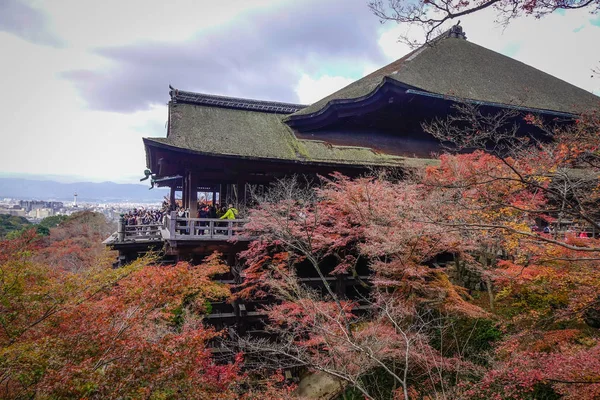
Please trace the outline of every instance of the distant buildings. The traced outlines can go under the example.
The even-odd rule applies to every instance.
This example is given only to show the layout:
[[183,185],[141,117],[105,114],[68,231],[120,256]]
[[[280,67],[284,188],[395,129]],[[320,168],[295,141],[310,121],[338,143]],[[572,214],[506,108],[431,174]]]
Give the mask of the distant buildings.
[[58,211],[64,208],[64,202],[52,201],[28,200],[19,200],[19,205],[28,213],[32,211],[44,209],[49,210],[53,213]]
[[26,211],[19,206],[18,205],[0,204],[0,214],[4,214],[14,216],[26,217]]
[[36,223],[47,217],[58,215],[70,215],[76,212],[87,210],[103,214],[109,221],[115,221],[119,219],[120,215],[129,211],[135,208],[158,208],[161,203],[139,203],[125,202],[103,203],[94,203],[78,201],[77,204],[69,202],[65,203],[57,201],[33,200],[20,200],[9,198],[0,199],[0,214],[5,214],[15,216],[25,217],[31,222]]

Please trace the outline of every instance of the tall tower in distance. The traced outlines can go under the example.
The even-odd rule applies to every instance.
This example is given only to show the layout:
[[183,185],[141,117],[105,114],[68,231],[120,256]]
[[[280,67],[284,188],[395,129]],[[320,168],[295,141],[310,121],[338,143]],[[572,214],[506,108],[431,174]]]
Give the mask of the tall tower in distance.
[[78,196],[76,192],[75,191],[74,196],[73,207],[77,207],[77,196]]

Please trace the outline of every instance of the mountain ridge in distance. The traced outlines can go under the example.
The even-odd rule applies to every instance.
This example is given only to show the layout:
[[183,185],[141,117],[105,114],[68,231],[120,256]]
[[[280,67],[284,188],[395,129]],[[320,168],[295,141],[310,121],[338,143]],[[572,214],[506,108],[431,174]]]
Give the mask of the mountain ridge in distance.
[[0,177],[0,198],[5,198],[65,201],[73,201],[73,194],[77,193],[77,201],[100,202],[161,202],[164,196],[168,196],[168,189],[162,188],[155,188],[149,191],[149,184],[147,185],[107,182],[83,182],[67,183],[50,180],[15,178]]

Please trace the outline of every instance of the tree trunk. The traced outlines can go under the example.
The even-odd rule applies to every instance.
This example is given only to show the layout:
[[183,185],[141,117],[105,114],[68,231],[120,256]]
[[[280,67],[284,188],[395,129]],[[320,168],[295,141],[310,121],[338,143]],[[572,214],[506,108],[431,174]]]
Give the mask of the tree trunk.
[[491,279],[488,277],[486,277],[485,280],[486,285],[489,298],[490,305],[490,309],[494,314],[495,312],[495,297],[493,292],[493,288]]

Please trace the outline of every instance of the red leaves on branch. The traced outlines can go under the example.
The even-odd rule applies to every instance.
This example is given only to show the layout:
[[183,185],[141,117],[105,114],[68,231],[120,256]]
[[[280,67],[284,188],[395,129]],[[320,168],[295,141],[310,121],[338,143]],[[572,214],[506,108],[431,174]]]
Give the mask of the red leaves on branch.
[[[374,285],[388,288],[392,287],[415,301],[428,301],[432,298],[447,298],[452,301],[454,309],[463,300],[449,281],[425,264],[436,255],[446,252],[464,252],[471,244],[465,243],[456,232],[436,223],[439,215],[448,212],[438,194],[419,184],[408,182],[392,182],[384,179],[362,178],[352,180],[339,174],[335,174],[318,189],[315,203],[308,204],[290,199],[277,202],[265,202],[252,212],[246,229],[260,238],[249,245],[249,249],[241,254],[247,265],[243,294],[267,295],[269,287],[280,287],[295,276],[295,268],[301,261],[304,268],[310,269],[321,268],[325,260],[335,259],[335,265],[328,275],[353,274],[359,259],[369,260]],[[465,310],[474,308],[465,304]],[[313,266],[305,265],[308,260]]]
[[[0,343],[1,347],[0,372],[3,382],[0,388],[0,398],[38,397],[43,398],[162,398],[249,399],[266,392],[274,398],[287,397],[287,389],[276,381],[268,379],[262,383],[254,382],[241,369],[244,358],[240,355],[228,364],[218,365],[212,360],[211,341],[222,334],[202,325],[202,315],[206,313],[209,301],[227,299],[230,295],[229,288],[210,279],[213,275],[230,271],[217,253],[208,257],[203,264],[196,266],[185,263],[169,266],[144,266],[149,260],[140,260],[124,268],[114,269],[101,255],[83,269],[64,268],[39,263],[48,257],[47,249],[68,239],[47,242],[39,248],[34,236],[26,233],[0,247],[2,279],[0,283]],[[52,260],[62,261],[53,248]]]
[[[278,299],[281,303],[266,309],[271,319],[270,329],[286,337],[316,370],[335,368],[356,388],[362,383],[354,378],[374,368],[383,368],[377,360],[400,366],[409,365],[412,384],[388,372],[401,394],[430,395],[449,383],[443,379],[424,378],[427,365],[449,372],[454,361],[471,384],[453,386],[448,398],[483,399],[572,398],[598,399],[598,334],[592,330],[598,325],[599,261],[599,240],[580,233],[595,223],[599,201],[598,116],[584,116],[572,127],[553,130],[554,143],[516,138],[515,148],[499,143],[505,154],[487,151],[440,156],[440,163],[400,182],[380,177],[367,177],[351,180],[338,174],[323,180],[323,185],[303,199],[287,198],[261,203],[251,215],[248,228],[257,239],[243,255],[248,266],[244,291]],[[482,351],[475,357],[481,365],[470,364],[458,354],[437,353],[433,346],[439,340],[427,326],[437,320],[450,322],[439,331],[452,331],[461,318],[474,324],[466,341],[489,337],[497,341],[495,352]],[[351,305],[326,282],[338,282],[338,276],[357,277],[361,263],[369,268],[371,292]],[[328,290],[320,292],[303,288],[297,278],[311,270]],[[487,319],[492,327],[478,331],[476,320]],[[357,312],[357,305],[369,304],[367,317]],[[450,261],[442,269],[435,263],[437,255]],[[529,115],[525,122],[541,126],[542,121]],[[329,356],[340,363],[327,362]],[[548,223],[550,231],[541,230]]]

